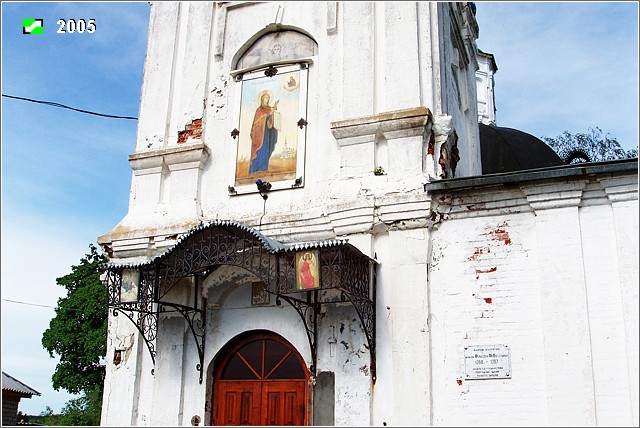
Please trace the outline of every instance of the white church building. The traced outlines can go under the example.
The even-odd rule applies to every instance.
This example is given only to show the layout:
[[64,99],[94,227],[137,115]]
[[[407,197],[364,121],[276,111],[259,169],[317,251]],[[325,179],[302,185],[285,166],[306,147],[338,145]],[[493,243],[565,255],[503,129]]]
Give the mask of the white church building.
[[522,132],[496,126],[493,90],[494,57],[477,50],[478,30],[472,3],[432,2],[241,2],[152,2],[136,143],[129,160],[133,172],[128,213],[115,227],[97,239],[110,259],[103,279],[110,297],[102,426],[267,425],[384,426],[638,425],[638,159],[565,165],[542,141]]

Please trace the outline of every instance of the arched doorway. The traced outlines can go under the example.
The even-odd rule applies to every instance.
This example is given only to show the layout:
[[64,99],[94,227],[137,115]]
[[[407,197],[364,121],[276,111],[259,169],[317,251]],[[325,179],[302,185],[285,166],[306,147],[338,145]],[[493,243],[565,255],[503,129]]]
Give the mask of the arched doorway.
[[309,372],[297,350],[287,341],[277,334],[262,331],[249,334],[241,337],[228,344],[223,351],[220,362],[214,374],[213,403],[213,425],[252,425],[256,426],[275,425],[307,425],[308,389]]

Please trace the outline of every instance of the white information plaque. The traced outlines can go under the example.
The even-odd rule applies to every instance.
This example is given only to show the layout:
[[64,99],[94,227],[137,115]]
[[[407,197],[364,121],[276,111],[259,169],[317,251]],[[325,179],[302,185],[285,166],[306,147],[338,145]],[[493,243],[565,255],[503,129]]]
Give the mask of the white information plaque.
[[469,346],[464,348],[465,365],[465,376],[467,380],[500,379],[511,378],[510,351],[507,345],[478,345],[474,346]]

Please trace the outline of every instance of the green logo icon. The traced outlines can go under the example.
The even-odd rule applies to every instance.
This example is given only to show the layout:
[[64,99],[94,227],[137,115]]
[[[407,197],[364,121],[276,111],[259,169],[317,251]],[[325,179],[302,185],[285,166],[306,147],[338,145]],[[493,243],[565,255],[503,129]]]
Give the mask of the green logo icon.
[[23,34],[43,34],[44,30],[44,20],[42,19],[27,18],[22,20],[23,30]]

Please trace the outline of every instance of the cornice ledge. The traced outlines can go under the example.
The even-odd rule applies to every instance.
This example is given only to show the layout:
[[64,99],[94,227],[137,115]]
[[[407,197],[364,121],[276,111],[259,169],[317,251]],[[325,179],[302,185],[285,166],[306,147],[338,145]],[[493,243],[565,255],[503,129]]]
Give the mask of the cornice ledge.
[[384,133],[387,138],[397,138],[407,136],[420,135],[423,133],[426,126],[432,119],[432,114],[428,108],[422,106],[413,108],[391,111],[368,116],[359,117],[340,121],[331,122],[330,127],[333,135],[341,146],[370,142],[375,140],[375,135],[379,132]]
[[557,183],[545,185],[530,186],[522,185],[520,187],[530,206],[536,211],[541,210],[574,207],[578,207],[582,199],[583,192],[586,185],[585,181],[580,180],[566,183]]
[[618,177],[607,177],[599,179],[599,181],[602,185],[607,196],[611,203],[616,203],[634,201],[638,199],[638,185],[637,176],[622,176]]
[[148,151],[140,152],[129,155],[129,161],[133,171],[138,171],[161,167],[164,164],[168,165],[183,164],[195,162],[203,163],[208,158],[209,154],[208,149],[204,143],[193,143]]

